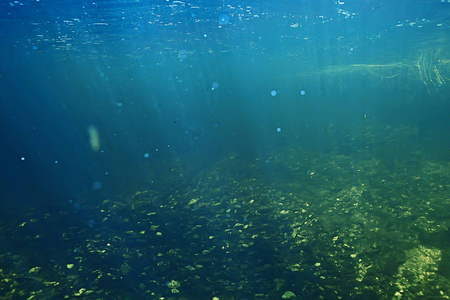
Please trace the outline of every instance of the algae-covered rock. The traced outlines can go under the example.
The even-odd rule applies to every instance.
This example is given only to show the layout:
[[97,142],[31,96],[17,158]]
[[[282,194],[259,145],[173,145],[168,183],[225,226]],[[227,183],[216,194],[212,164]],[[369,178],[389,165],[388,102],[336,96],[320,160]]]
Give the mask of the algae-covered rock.
[[282,298],[285,299],[295,299],[296,297],[296,296],[293,292],[289,291],[287,291],[283,294]]

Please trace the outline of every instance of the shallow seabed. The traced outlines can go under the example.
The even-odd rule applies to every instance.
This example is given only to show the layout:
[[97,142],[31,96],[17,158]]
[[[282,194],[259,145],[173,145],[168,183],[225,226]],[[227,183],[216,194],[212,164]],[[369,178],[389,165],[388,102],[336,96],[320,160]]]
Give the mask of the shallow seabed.
[[169,190],[161,191],[151,188],[115,197],[94,205],[87,198],[85,203],[44,211],[29,211],[24,218],[1,224],[2,244],[11,246],[0,254],[1,269],[0,296],[9,299],[139,299],[448,299],[450,290],[449,241],[449,162],[427,160],[420,152],[408,153],[396,159],[374,153],[389,153],[399,135],[410,134],[414,129],[389,127],[376,134],[384,137],[384,144],[377,144],[375,134],[368,134],[366,147],[357,151],[339,151],[319,154],[299,148],[287,148],[250,161],[232,155],[189,179],[183,179],[183,172],[174,168]]

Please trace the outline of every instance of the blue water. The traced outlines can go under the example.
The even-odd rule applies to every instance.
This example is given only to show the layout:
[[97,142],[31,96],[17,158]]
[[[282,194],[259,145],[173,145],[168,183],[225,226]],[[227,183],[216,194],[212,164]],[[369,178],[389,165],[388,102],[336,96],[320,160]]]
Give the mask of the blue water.
[[[393,286],[405,285],[403,297],[416,298],[413,279],[397,282],[407,271],[418,273],[432,270],[432,266],[417,266],[411,271],[407,253],[425,253],[436,265],[436,275],[420,287],[429,291],[428,298],[441,295],[436,286],[448,286],[448,216],[450,121],[450,51],[450,3],[441,0],[415,1],[348,0],[300,1],[55,1],[7,1],[0,4],[0,213],[2,278],[10,279],[0,284],[0,296],[10,299],[40,290],[42,299],[92,291],[86,297],[113,297],[136,299],[136,295],[193,299],[280,299],[289,290],[300,299],[336,299],[399,297]],[[396,249],[381,245],[388,235],[404,236]],[[365,252],[367,261],[344,260]],[[353,234],[360,237],[361,245],[342,246],[351,243]],[[338,250],[324,246],[344,240]],[[336,262],[322,260],[331,253],[336,255]],[[342,284],[327,280],[345,275]],[[305,233],[294,228],[306,226],[314,228]],[[341,262],[336,253],[349,252]],[[374,261],[381,261],[379,267],[367,267]],[[42,282],[61,282],[57,287]],[[425,224],[438,224],[426,230]],[[61,271],[50,271],[57,264]]]

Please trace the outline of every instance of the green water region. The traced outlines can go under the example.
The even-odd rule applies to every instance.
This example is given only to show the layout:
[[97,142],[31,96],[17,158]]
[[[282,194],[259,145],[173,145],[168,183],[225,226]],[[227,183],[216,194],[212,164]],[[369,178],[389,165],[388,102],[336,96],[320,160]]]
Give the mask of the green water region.
[[50,210],[44,213],[32,211],[16,222],[1,223],[2,244],[16,245],[0,254],[0,297],[7,299],[138,299],[274,299],[448,299],[450,288],[450,239],[449,162],[426,159],[419,151],[387,160],[374,153],[388,153],[400,134],[415,130],[391,128],[382,133],[384,144],[375,145],[376,136],[363,148],[350,152],[315,153],[298,147],[285,149],[251,161],[232,155],[188,179],[176,162],[168,182],[171,188],[163,191],[150,188],[95,203],[86,199],[79,209]]

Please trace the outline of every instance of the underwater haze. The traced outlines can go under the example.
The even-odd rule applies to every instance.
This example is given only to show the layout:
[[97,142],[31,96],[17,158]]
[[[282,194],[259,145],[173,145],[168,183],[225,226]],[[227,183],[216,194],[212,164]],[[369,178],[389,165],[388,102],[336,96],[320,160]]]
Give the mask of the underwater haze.
[[0,2],[0,299],[450,299],[450,0],[279,0],[206,0],[190,1],[154,0],[21,0]]

